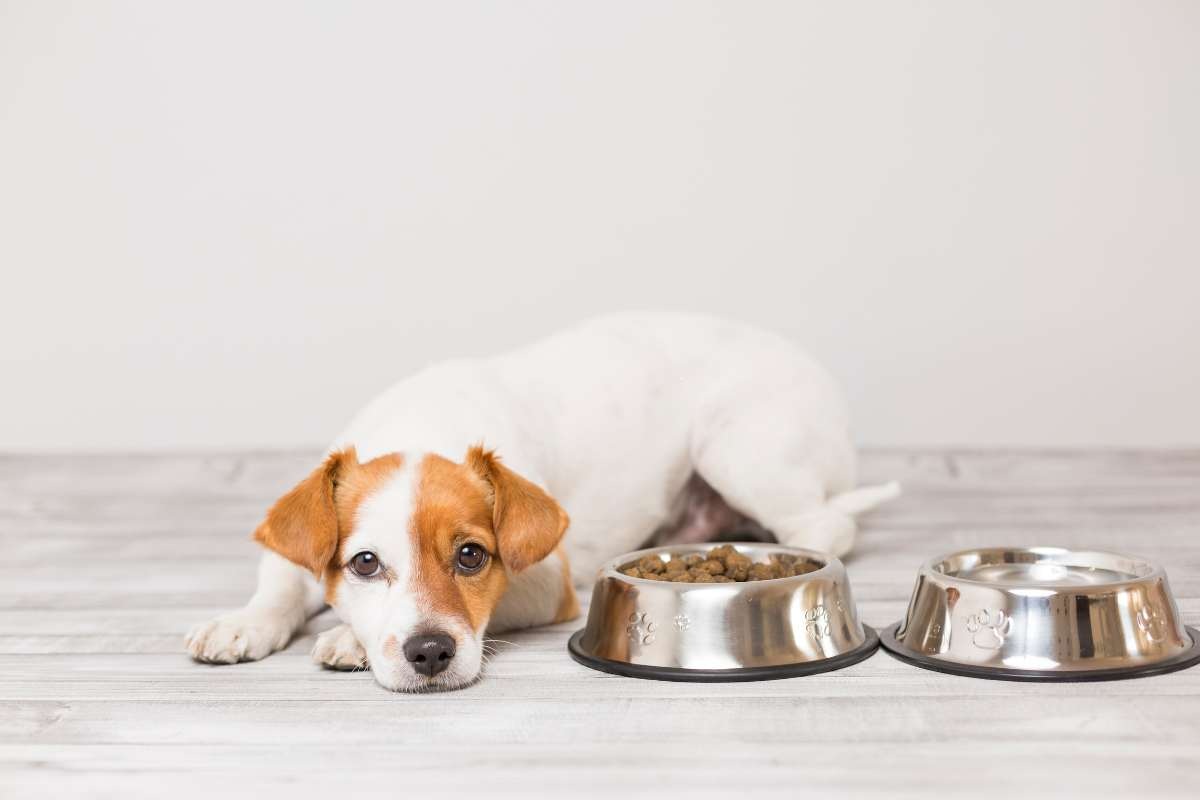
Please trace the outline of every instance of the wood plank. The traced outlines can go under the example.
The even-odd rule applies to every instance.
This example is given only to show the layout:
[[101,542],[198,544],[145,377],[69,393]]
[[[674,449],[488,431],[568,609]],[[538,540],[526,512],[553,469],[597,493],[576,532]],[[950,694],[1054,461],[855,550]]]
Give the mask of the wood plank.
[[[458,789],[498,796],[586,792],[640,796],[686,793],[702,797],[744,792],[900,797],[959,792],[1005,798],[1017,792],[1068,797],[1191,796],[1200,759],[1200,669],[1146,679],[1102,684],[1023,684],[974,680],[921,671],[880,654],[843,671],[800,679],[716,686],[638,681],[588,671],[565,656],[565,639],[579,622],[505,635],[483,681],[458,693],[401,697],[380,689],[367,674],[322,671],[307,656],[317,632],[337,623],[324,613],[287,650],[260,663],[218,668],[195,664],[182,653],[181,637],[192,624],[242,603],[252,588],[256,550],[247,536],[268,504],[316,464],[317,453],[0,455],[0,777],[0,797],[77,795],[135,797],[373,792],[383,785],[410,792]],[[1200,623],[1200,450],[1092,452],[1086,451],[870,450],[863,458],[864,481],[899,479],[906,496],[865,518],[859,547],[846,563],[864,621],[882,627],[902,615],[919,562],[943,551],[992,544],[1057,544],[1133,551],[1165,563],[1186,622]]]

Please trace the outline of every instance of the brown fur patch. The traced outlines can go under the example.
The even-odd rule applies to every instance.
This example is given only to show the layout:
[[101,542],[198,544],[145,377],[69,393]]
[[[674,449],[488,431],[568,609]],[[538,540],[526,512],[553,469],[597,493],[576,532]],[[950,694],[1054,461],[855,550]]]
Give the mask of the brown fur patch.
[[[504,570],[496,557],[497,541],[492,529],[492,512],[487,484],[470,469],[440,456],[431,454],[422,459],[410,532],[414,556],[413,591],[423,598],[432,612],[463,620],[478,631],[497,605],[508,583]],[[476,543],[484,547],[492,556],[480,572],[473,575],[462,575],[454,569],[458,548],[467,543]]]
[[340,545],[353,531],[359,507],[364,500],[403,465],[403,457],[395,452],[359,464],[355,448],[349,447],[332,454],[307,478],[278,500],[269,511],[266,519],[254,532],[253,538],[261,544],[313,572],[316,577],[325,579],[327,601],[332,600],[341,577],[341,560]]
[[273,504],[264,520],[253,533],[254,540],[299,565],[308,569],[319,577],[327,564],[335,555],[338,542],[338,516],[334,501],[336,483],[339,476],[351,462],[357,463],[352,450],[330,454],[318,468]]
[[505,565],[514,573],[519,573],[529,566],[540,561],[554,551],[569,525],[569,516],[549,494],[536,485],[504,466],[493,452],[476,445],[468,450],[466,464],[491,487],[492,523],[499,545],[499,551]]

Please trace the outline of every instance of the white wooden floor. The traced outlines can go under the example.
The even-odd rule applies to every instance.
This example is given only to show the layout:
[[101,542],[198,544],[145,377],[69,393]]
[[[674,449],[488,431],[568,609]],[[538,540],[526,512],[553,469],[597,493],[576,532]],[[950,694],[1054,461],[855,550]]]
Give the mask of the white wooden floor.
[[[482,683],[455,694],[412,696],[387,694],[368,675],[321,671],[309,661],[312,632],[264,662],[223,668],[194,664],[182,653],[181,638],[190,624],[242,603],[252,586],[255,550],[247,535],[270,501],[315,464],[316,453],[211,456],[0,456],[0,798],[243,796],[269,797],[375,795],[422,797],[591,794],[618,796],[925,796],[936,794],[983,796],[1200,797],[1200,669],[1151,678],[1102,684],[1017,684],[944,676],[903,665],[882,652],[842,672],[782,681],[714,686],[637,681],[591,672],[567,658],[565,640],[578,623],[509,636]],[[870,517],[848,569],[865,621],[880,628],[900,618],[918,562],[943,550],[987,544],[1061,544],[1133,551],[1165,563],[1188,624],[1200,625],[1200,452],[929,452],[869,452],[864,459],[865,480],[903,480],[906,496]],[[333,624],[327,613],[310,627],[313,632]]]

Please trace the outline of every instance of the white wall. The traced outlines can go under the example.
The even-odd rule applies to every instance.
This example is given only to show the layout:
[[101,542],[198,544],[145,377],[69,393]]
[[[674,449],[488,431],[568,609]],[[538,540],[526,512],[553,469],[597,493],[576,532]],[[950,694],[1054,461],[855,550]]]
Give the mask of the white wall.
[[647,2],[542,3],[28,2],[0,3],[0,450],[321,445],[367,397],[402,374],[445,355],[495,352],[601,310],[635,307],[688,308],[761,321],[807,345],[842,379],[853,402],[859,440],[872,444],[1200,445],[1200,4],[1192,2],[865,3]]

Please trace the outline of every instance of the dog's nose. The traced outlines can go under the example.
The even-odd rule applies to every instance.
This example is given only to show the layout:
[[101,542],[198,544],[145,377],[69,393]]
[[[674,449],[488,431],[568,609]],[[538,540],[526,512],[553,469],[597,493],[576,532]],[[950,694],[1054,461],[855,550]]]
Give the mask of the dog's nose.
[[453,638],[444,634],[422,634],[410,638],[404,643],[403,650],[406,658],[417,672],[431,678],[448,667],[455,653],[455,643]]

